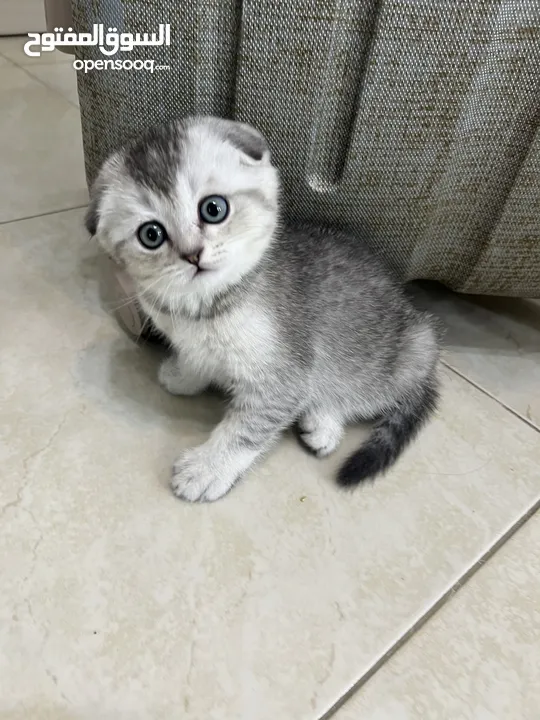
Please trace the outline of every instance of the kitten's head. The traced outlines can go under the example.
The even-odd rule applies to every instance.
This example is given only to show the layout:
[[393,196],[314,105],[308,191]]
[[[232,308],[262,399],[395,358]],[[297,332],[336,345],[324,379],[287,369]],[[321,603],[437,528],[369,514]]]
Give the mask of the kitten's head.
[[186,119],[148,131],[113,154],[101,168],[91,193],[91,202],[86,219],[86,227],[108,253],[124,266],[140,292],[146,291],[164,302],[179,300],[186,294],[210,297],[230,285],[236,283],[258,263],[271,241],[277,222],[279,181],[276,169],[271,165],[268,147],[263,137],[250,126],[210,117]]

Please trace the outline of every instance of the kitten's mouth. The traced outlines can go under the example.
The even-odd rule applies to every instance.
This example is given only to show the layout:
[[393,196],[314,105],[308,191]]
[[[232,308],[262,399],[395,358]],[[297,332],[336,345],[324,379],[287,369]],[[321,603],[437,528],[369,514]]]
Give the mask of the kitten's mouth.
[[199,275],[205,274],[211,270],[208,268],[198,266],[195,268],[195,272],[193,276],[194,277],[195,277]]

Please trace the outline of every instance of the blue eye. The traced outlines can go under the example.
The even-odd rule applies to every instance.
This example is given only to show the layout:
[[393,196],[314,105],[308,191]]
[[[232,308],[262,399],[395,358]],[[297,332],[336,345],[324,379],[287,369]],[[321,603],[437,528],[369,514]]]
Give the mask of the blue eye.
[[148,222],[140,226],[138,230],[138,238],[141,244],[146,248],[151,250],[158,249],[166,241],[168,236],[164,227],[159,223],[155,221]]
[[202,200],[199,205],[199,215],[201,219],[204,222],[211,224],[217,224],[223,222],[226,218],[229,212],[229,206],[227,201],[224,197],[217,195],[211,195]]

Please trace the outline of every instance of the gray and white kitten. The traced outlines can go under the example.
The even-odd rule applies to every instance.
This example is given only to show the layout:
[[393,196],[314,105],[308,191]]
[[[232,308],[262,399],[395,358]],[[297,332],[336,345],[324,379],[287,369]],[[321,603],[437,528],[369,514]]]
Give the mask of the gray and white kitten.
[[219,386],[231,396],[226,415],[204,444],[182,452],[173,467],[172,485],[175,495],[190,501],[212,501],[221,498],[286,429],[297,422],[302,442],[320,458],[337,449],[347,423],[364,420],[376,421],[369,439],[343,464],[338,477],[339,484],[350,487],[389,468],[434,409],[437,397],[436,369],[438,357],[436,335],[429,318],[413,309],[397,284],[359,238],[337,231],[307,227],[285,228],[279,223],[279,180],[263,136],[247,125],[208,117],[183,119],[148,131],[119,150],[105,162],[94,185],[86,227],[131,276],[142,308],[169,341],[172,351],[159,370],[159,381],[169,392],[188,396],[201,392],[210,385]]

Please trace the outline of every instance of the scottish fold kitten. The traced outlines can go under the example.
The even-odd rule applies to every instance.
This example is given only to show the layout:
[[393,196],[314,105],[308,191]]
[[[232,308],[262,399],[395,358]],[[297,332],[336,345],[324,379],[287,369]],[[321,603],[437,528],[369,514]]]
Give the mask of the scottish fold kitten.
[[131,276],[142,308],[169,340],[171,352],[160,368],[159,381],[171,394],[194,395],[212,384],[221,387],[231,397],[225,417],[202,445],[182,452],[173,467],[172,486],[175,495],[189,501],[212,501],[222,497],[287,428],[297,423],[302,443],[321,458],[337,448],[348,422],[374,420],[371,436],[342,466],[337,479],[342,486],[353,486],[389,468],[434,409],[437,397],[436,369],[438,356],[436,336],[429,318],[413,309],[394,280],[358,237],[332,230],[302,226],[292,229],[279,223],[279,180],[263,136],[247,125],[208,117],[183,119],[148,131],[113,154],[103,165],[94,186],[86,222],[88,230]]

